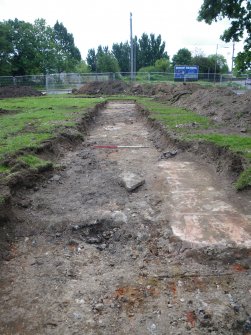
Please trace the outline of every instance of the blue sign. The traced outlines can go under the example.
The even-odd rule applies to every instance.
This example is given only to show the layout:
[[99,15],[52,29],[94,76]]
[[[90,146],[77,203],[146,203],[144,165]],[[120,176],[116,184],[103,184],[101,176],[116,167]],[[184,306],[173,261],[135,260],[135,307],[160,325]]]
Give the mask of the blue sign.
[[175,80],[184,81],[191,81],[198,80],[199,67],[197,66],[193,66],[181,65],[179,66],[175,66],[174,73],[174,78]]

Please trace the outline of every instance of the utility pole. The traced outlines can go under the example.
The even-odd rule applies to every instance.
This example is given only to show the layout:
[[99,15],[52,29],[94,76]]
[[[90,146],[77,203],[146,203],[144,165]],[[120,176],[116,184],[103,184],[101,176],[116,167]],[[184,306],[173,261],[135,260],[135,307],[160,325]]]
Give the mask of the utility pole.
[[233,70],[234,60],[235,46],[235,42],[233,42],[232,57],[231,72],[233,76]]
[[218,43],[216,47],[215,62],[214,77],[214,84],[216,81],[216,76],[217,64],[218,50]]
[[134,72],[133,74],[134,66],[134,59],[133,55],[134,57],[133,46],[133,41],[132,24],[132,13],[130,13],[130,44],[131,50],[130,57],[130,61],[131,67],[130,65],[131,75],[131,80],[135,79],[134,78]]

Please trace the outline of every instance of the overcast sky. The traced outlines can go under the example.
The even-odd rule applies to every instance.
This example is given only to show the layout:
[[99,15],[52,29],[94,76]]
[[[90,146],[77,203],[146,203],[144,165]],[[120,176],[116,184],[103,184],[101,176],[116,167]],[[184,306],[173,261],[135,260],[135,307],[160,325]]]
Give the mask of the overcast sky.
[[[166,42],[166,50],[169,56],[173,56],[180,48],[188,48],[192,53],[197,49],[202,50],[206,55],[215,54],[218,43],[218,53],[222,54],[227,58],[229,66],[231,64],[232,52],[232,44],[225,45],[219,38],[221,34],[228,25],[227,20],[209,25],[197,21],[198,12],[203,0],[86,0],[0,0],[0,21],[17,18],[20,20],[31,22],[38,18],[44,18],[49,25],[53,26],[57,20],[63,23],[69,32],[73,34],[76,45],[79,49],[84,60],[87,54],[88,49],[95,48],[99,45],[111,47],[114,42],[124,42],[130,39],[130,11],[133,15],[133,34],[140,37],[144,31],[148,34],[153,33],[156,35],[161,34],[162,40]],[[242,43],[236,44],[236,52],[241,51],[242,47]]]

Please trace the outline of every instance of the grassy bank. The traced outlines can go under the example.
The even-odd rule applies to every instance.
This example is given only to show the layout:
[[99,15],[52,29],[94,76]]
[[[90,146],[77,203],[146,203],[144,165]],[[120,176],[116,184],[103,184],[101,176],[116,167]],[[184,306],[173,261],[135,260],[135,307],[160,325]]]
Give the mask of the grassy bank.
[[[0,174],[8,174],[10,171],[10,167],[4,163],[7,157],[15,155],[22,149],[35,149],[39,147],[43,141],[54,138],[61,132],[63,132],[68,128],[74,127],[80,118],[84,116],[88,108],[94,107],[98,103],[102,101],[98,98],[93,98],[85,99],[72,96],[68,96],[57,95],[59,96],[31,97],[9,99],[0,99],[0,106],[1,110],[0,119]],[[49,164],[49,162],[40,159],[33,155],[28,155],[16,156],[16,161],[20,164],[39,169]]]
[[246,163],[245,171],[242,172],[235,184],[236,190],[241,190],[251,185],[251,137],[240,135],[222,134],[221,129],[218,125],[216,126],[210,119],[206,117],[185,109],[166,105],[149,98],[137,98],[138,103],[146,108],[150,113],[150,118],[162,122],[166,127],[170,131],[176,136],[183,140],[190,142],[195,140],[200,141],[213,143],[217,146],[227,148],[231,151],[237,153],[245,159]]

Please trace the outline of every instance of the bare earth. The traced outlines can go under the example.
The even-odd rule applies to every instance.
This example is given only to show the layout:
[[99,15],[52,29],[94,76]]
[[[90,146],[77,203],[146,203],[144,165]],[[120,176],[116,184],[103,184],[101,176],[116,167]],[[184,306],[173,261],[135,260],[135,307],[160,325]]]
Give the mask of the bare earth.
[[[164,159],[162,154],[154,145],[153,135],[142,118],[138,115],[134,103],[110,102],[98,117],[85,142],[75,150],[68,152],[60,162],[65,168],[38,187],[17,193],[14,214],[19,220],[11,223],[16,227],[16,240],[12,245],[11,256],[0,264],[0,335],[44,335],[48,334],[69,335],[128,334],[132,335],[211,334],[251,334],[250,235],[251,202],[239,196],[232,197],[226,192],[224,182],[207,166],[192,156],[185,153],[178,153],[175,157]],[[122,148],[116,149],[94,148],[98,145],[144,146],[141,148]],[[135,186],[135,190],[128,190],[128,183]],[[163,151],[175,151],[174,147],[168,147]]]

